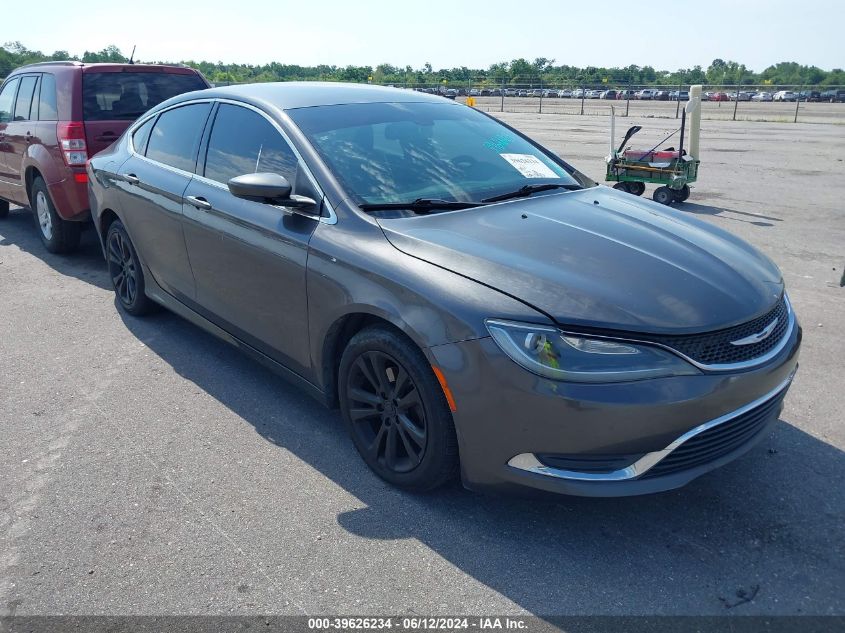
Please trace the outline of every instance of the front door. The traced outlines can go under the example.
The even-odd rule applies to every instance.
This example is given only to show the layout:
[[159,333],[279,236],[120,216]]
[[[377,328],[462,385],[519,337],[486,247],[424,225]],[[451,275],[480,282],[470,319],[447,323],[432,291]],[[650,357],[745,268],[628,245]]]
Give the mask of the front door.
[[268,119],[252,109],[224,103],[218,108],[210,134],[204,162],[185,192],[184,221],[187,248],[197,287],[196,300],[205,316],[237,337],[300,374],[308,374],[310,362],[308,339],[306,289],[306,264],[309,240],[317,224],[317,217],[308,217],[270,204],[240,199],[231,195],[225,183],[233,177],[250,173],[275,172],[297,183],[298,158],[286,140]]

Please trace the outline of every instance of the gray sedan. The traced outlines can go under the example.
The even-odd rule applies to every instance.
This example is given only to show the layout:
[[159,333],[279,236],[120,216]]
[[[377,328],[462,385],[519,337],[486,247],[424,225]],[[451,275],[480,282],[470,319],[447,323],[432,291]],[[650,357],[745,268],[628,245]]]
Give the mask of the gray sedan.
[[287,83],[234,86],[185,94],[166,101],[141,117],[116,143],[89,162],[91,209],[121,310],[140,317],[163,305],[288,377],[326,405],[340,408],[355,447],[374,472],[392,484],[414,490],[432,489],[459,475],[469,489],[533,488],[568,494],[605,496],[639,494],[675,488],[747,451],[774,424],[797,366],[801,333],[775,264],[733,235],[664,206],[600,186],[551,152],[486,114],[438,96],[363,85]]

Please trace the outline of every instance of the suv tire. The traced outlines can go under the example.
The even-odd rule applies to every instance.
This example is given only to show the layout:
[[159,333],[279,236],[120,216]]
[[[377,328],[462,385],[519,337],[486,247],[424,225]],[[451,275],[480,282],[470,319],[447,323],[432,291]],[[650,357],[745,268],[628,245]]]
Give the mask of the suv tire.
[[40,175],[34,179],[30,197],[33,214],[42,242],[48,251],[60,254],[69,253],[75,250],[79,245],[81,233],[81,223],[67,221],[61,218],[56,212],[46,184]]

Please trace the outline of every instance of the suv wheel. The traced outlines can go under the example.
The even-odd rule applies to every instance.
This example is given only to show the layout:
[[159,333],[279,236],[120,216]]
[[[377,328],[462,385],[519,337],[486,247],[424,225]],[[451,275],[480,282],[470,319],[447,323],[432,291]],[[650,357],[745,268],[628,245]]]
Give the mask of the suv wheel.
[[10,207],[10,203],[4,200],[0,200],[0,219],[6,218],[8,216]]
[[76,249],[80,241],[81,229],[81,223],[63,220],[56,212],[44,180],[39,176],[34,181],[31,192],[32,208],[42,242],[47,250],[53,253],[69,253]]
[[374,472],[393,485],[415,491],[431,490],[451,480],[458,471],[458,452],[455,431],[450,410],[440,384],[422,352],[407,337],[386,328],[377,327],[363,330],[353,337],[342,356],[339,372],[339,396],[342,413],[356,449]]
[[135,316],[141,316],[154,311],[155,305],[146,295],[143,270],[134,247],[123,225],[119,220],[115,220],[109,227],[106,237],[106,250],[109,272],[118,302],[125,311]]

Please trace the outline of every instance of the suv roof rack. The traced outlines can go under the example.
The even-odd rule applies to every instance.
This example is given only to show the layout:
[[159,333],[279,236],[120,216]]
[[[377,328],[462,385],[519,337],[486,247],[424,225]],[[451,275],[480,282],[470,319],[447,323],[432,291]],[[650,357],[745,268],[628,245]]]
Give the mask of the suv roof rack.
[[46,65],[53,66],[80,66],[84,65],[83,62],[77,61],[69,60],[67,61],[51,61],[35,62],[25,65],[19,67],[18,69],[28,68],[32,66],[42,66]]

